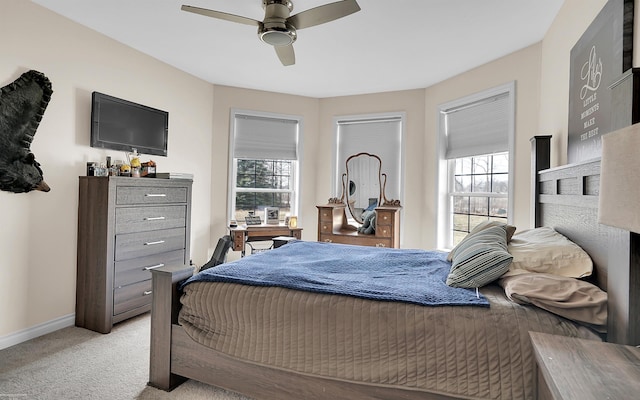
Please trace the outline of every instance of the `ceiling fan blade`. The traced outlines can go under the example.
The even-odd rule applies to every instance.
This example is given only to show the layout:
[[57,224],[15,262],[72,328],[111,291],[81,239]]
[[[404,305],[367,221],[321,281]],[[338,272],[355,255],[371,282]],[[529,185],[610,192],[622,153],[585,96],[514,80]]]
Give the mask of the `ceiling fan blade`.
[[361,10],[356,0],[343,0],[316,7],[299,13],[292,16],[287,19],[287,22],[291,23],[296,29],[301,29],[311,27],[338,19]]
[[263,22],[249,18],[227,13],[212,10],[196,7],[186,5],[182,5],[181,10],[206,16],[229,21],[243,24],[253,26],[258,26]]
[[295,65],[295,53],[292,45],[288,45],[286,46],[274,46],[277,54],[281,62],[284,66]]

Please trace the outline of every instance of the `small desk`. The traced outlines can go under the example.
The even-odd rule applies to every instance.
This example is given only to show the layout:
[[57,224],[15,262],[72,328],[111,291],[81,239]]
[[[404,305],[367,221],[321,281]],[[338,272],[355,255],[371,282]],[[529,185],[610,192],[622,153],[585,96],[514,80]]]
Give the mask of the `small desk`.
[[230,234],[233,240],[233,251],[241,251],[243,257],[245,254],[245,246],[246,242],[257,241],[267,241],[271,240],[275,237],[282,236],[287,236],[294,237],[297,239],[301,239],[301,234],[302,228],[290,228],[285,225],[271,225],[264,224],[260,225],[244,225],[232,228],[230,228]]
[[553,335],[534,332],[530,332],[531,339],[538,368],[538,399],[567,400],[571,399],[580,400],[627,399],[638,398],[640,391],[640,348],[604,342]]

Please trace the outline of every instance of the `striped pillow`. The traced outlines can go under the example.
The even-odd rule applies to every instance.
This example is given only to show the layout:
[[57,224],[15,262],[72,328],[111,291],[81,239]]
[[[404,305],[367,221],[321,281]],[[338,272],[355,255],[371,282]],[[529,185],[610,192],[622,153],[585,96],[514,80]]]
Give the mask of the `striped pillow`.
[[483,286],[494,281],[504,274],[508,269],[513,257],[507,250],[506,233],[502,227],[494,226],[472,235],[466,236],[458,246],[453,258],[451,269],[446,281],[447,285],[454,287],[475,288]]
[[[511,225],[506,224],[503,222],[490,220],[486,220],[477,225],[471,230],[467,236],[473,235],[486,229],[495,226],[499,226],[506,230],[506,235],[507,245],[510,242],[516,230],[516,227]],[[453,260],[453,256],[458,249],[458,247],[462,241],[458,245],[453,248],[448,255],[447,260],[451,262]]]

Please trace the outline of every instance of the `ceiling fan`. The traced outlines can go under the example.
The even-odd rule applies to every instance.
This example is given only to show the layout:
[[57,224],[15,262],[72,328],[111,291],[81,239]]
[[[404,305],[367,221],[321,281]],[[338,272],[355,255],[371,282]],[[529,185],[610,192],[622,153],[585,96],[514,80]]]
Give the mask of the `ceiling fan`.
[[295,56],[293,45],[297,38],[297,30],[318,25],[344,17],[360,10],[356,0],[344,0],[319,6],[290,16],[294,4],[289,0],[262,0],[262,5],[265,10],[264,20],[260,21],[241,16],[182,4],[181,10],[215,18],[258,27],[258,37],[264,42],[273,46],[282,64],[286,66],[295,64]]

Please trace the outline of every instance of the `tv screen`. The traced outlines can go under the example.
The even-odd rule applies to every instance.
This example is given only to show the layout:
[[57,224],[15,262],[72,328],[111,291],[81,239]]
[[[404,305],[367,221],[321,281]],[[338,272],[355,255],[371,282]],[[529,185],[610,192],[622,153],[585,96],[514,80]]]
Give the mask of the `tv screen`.
[[168,122],[168,112],[160,110],[97,92],[93,92],[92,96],[91,127],[91,147],[119,150],[130,152],[135,148],[138,152],[143,154],[167,156]]

